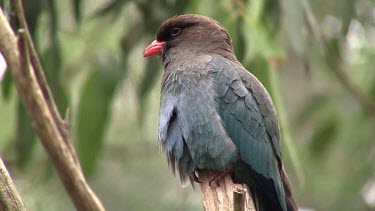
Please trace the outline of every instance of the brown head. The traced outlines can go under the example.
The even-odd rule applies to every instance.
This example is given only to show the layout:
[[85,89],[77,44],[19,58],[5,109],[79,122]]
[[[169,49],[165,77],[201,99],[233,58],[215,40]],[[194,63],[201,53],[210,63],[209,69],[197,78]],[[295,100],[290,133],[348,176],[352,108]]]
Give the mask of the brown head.
[[155,41],[154,41],[145,49],[144,54],[145,57],[156,55],[162,55],[164,60],[166,56],[184,56],[200,54],[205,54],[220,55],[233,61],[237,62],[235,55],[234,55],[230,37],[225,28],[221,26],[218,22],[205,16],[190,14],[173,17],[163,22],[163,24],[159,27]]

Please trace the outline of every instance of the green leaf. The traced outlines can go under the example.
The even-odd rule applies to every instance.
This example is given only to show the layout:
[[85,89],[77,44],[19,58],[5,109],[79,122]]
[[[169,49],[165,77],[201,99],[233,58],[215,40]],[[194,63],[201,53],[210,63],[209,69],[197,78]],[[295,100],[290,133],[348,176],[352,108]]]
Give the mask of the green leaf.
[[56,4],[54,0],[49,0],[47,4],[47,11],[50,19],[49,23],[51,40],[52,45],[54,45],[56,41],[57,39],[58,41],[58,32],[57,34],[59,27],[59,19],[58,9]]
[[101,56],[95,64],[94,68],[88,77],[83,87],[80,101],[78,107],[77,120],[76,124],[77,128],[76,132],[78,152],[83,168],[86,174],[90,175],[94,172],[97,160],[102,148],[104,139],[104,135],[110,115],[111,104],[115,93],[115,89],[121,80],[121,74],[118,62],[113,55],[104,55],[106,56]]
[[146,65],[145,69],[146,69],[145,73],[141,81],[139,90],[139,96],[141,100],[144,100],[147,96],[147,95],[151,90],[157,80],[157,77],[160,75],[161,71],[160,59],[157,57],[151,57],[146,60]]
[[329,101],[329,96],[327,95],[312,95],[314,96],[310,96],[306,102],[304,104],[296,117],[295,126],[301,126],[305,124],[307,120],[308,120],[313,117],[316,116],[317,112],[321,111],[320,109],[325,106],[326,106]]
[[259,55],[263,56],[268,59],[268,58],[281,59],[284,57],[284,51],[276,41],[271,34],[273,34],[261,23],[257,23],[254,25],[250,24],[250,20],[247,20],[246,27],[243,27],[243,33],[247,35],[245,37],[246,41],[246,45],[245,47],[246,49],[245,62],[250,60],[254,56]]
[[198,9],[200,4],[198,4],[202,1],[196,0],[191,0],[191,2],[189,6],[189,8],[192,12],[193,10],[193,13],[198,13]]
[[269,65],[266,59],[262,56],[256,55],[246,67],[251,73],[255,75],[258,79],[265,87],[270,93],[272,96],[271,91],[272,93],[271,87],[269,73]]
[[191,0],[176,0],[174,3],[174,10],[176,14],[181,14],[185,11],[189,4],[190,4]]
[[0,7],[3,8],[4,8],[6,4],[6,0],[0,0]]
[[245,46],[246,46],[245,39],[245,35],[243,30],[242,29],[242,28],[244,24],[243,19],[240,17],[238,17],[234,24],[232,24],[234,28],[234,35],[233,33],[234,38],[232,40],[233,47],[235,51],[235,54],[237,58],[239,61],[243,61],[245,54],[246,51]]
[[40,16],[43,9],[43,5],[42,0],[35,0],[31,1],[23,0],[22,3],[23,3],[25,15],[27,22],[28,27],[34,41],[34,44],[37,39],[36,38],[36,32],[38,25],[39,16]]
[[97,18],[102,17],[108,15],[112,13],[116,15],[115,16],[119,15],[120,12],[123,7],[129,0],[112,0],[102,7],[96,10],[92,16],[90,17],[95,18]]
[[13,83],[12,76],[8,67],[6,71],[3,79],[0,84],[1,84],[2,95],[5,100],[9,100],[10,96],[11,96],[11,92]]
[[82,18],[82,8],[81,10],[82,6],[82,2],[83,4],[82,0],[73,0],[73,1],[74,17],[77,24],[80,25]]
[[[43,55],[43,60],[42,61],[46,76],[53,95],[57,103],[60,113],[64,114],[69,104],[69,99],[67,94],[66,91],[62,85],[61,80],[60,74],[61,70],[61,55],[60,51],[59,44],[55,44],[46,50],[46,51]],[[58,43],[57,39],[56,42]]]
[[375,100],[375,75],[374,73],[371,85],[369,90],[369,94],[371,98]]
[[350,23],[356,15],[356,7],[358,2],[350,0],[344,0],[342,4],[341,3],[342,9],[340,12],[341,12],[342,22],[343,23],[341,31],[342,35],[344,35],[345,36],[348,32],[349,27]]
[[147,97],[158,78],[161,72],[160,60],[156,57],[151,57],[146,60],[145,74],[144,74],[140,84],[139,87],[139,95],[140,107],[139,111],[140,123],[142,125],[146,113],[144,109],[145,109]]
[[267,0],[265,0],[262,17],[264,25],[266,25],[273,36],[277,35],[277,33],[275,33],[279,30],[281,19],[282,21],[281,12],[281,1]]
[[335,68],[336,66],[335,62],[337,62],[337,60],[341,58],[341,53],[340,44],[342,40],[340,38],[336,37],[327,40],[327,53],[326,57],[332,68]]
[[17,108],[16,139],[16,147],[18,166],[23,167],[30,162],[33,152],[34,144],[35,146],[36,137],[31,124],[30,120],[24,107],[22,103],[23,102],[18,102]]
[[303,57],[305,53],[305,40],[304,40],[301,32],[302,32],[303,27],[306,27],[305,24],[303,12],[301,5],[300,0],[288,0],[290,1],[286,1],[281,4],[282,13],[284,17],[283,17],[279,19],[283,20],[284,30],[287,36],[287,37],[291,44],[294,51],[297,52],[297,55],[301,55]]
[[316,125],[318,126],[314,132],[313,136],[311,139],[310,143],[309,148],[313,156],[318,158],[322,158],[322,155],[328,150],[330,145],[332,145],[333,141],[335,140],[335,136],[337,133],[339,124],[337,118],[334,117],[336,116],[325,117],[319,124]]
[[54,0],[51,0],[46,3],[48,14],[50,19],[49,24],[49,36],[50,38],[46,49],[42,57],[42,64],[44,68],[47,79],[53,95],[57,103],[60,113],[65,113],[67,108],[69,104],[69,99],[67,95],[66,91],[62,85],[61,80],[61,69],[63,61],[61,53],[61,49],[59,35],[58,31],[59,29],[59,19],[58,9],[56,4]]

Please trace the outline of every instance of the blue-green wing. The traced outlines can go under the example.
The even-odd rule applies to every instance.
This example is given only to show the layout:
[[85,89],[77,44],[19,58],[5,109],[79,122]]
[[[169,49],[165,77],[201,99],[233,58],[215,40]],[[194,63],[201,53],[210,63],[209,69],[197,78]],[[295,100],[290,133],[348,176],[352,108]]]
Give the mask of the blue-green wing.
[[221,57],[215,57],[211,64],[211,70],[216,82],[216,92],[217,110],[221,118],[223,124],[229,136],[235,144],[239,152],[242,161],[250,167],[255,172],[256,176],[264,177],[263,182],[258,179],[258,185],[267,186],[267,181],[271,181],[276,196],[283,210],[287,210],[286,205],[284,188],[280,173],[281,164],[279,138],[279,131],[276,113],[272,102],[266,90],[258,80],[241,66],[225,59]]

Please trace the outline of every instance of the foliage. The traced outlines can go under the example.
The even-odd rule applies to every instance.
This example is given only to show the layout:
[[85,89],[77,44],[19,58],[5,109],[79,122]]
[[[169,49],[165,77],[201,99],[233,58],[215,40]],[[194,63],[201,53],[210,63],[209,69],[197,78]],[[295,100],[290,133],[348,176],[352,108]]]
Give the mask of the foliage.
[[[300,205],[320,210],[363,210],[369,207],[362,198],[362,190],[367,181],[373,179],[374,148],[373,133],[375,126],[374,114],[357,102],[358,98],[342,80],[350,80],[358,90],[375,102],[375,73],[374,69],[375,37],[374,2],[366,0],[331,2],[319,1],[296,0],[286,1],[258,0],[209,0],[205,1],[161,0],[150,1],[142,0],[99,0],[91,1],[75,0],[68,2],[52,0],[24,1],[26,14],[31,33],[42,58],[47,77],[62,114],[70,107],[72,114],[72,124],[73,134],[85,172],[93,176],[93,181],[102,192],[98,195],[105,195],[110,189],[102,186],[98,174],[118,179],[109,181],[119,195],[112,195],[121,202],[112,204],[111,200],[104,197],[105,205],[111,208],[126,207],[133,210],[152,209],[195,209],[200,207],[199,197],[188,191],[178,193],[178,200],[173,200],[178,189],[166,189],[178,180],[168,181],[171,177],[155,146],[158,102],[158,86],[162,70],[158,59],[141,59],[143,48],[154,39],[156,30],[163,20],[176,14],[195,13],[211,16],[223,24],[231,35],[237,57],[247,69],[259,78],[271,94],[277,107],[281,124],[284,159],[294,187],[296,198]],[[27,172],[33,171],[30,167],[46,158],[38,156],[39,149],[24,110],[16,95],[8,72],[1,83],[1,107],[11,104],[13,108],[0,109],[0,113],[13,112],[18,118],[0,119],[0,125],[12,120],[14,135],[1,140],[2,151],[6,152],[7,161],[14,158],[15,168]],[[157,203],[151,195],[160,193],[164,196]],[[112,170],[114,175],[103,173],[103,169]],[[337,74],[338,69],[344,73],[344,79]],[[120,174],[113,167],[124,169]],[[160,208],[149,206],[153,204],[160,204]],[[142,185],[149,185],[144,191]],[[145,197],[151,201],[144,203]],[[315,17],[317,25],[312,24]],[[0,133],[5,133],[0,126]],[[139,188],[142,192],[133,191]],[[8,1],[0,1],[2,5]]]

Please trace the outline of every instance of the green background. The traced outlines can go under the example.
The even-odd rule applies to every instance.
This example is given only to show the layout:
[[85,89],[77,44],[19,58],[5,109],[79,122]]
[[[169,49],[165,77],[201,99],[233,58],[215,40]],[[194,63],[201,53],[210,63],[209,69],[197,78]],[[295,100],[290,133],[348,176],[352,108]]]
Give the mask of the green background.
[[[44,66],[51,87],[62,114],[70,107],[72,133],[84,169],[91,185],[108,210],[203,210],[199,190],[193,190],[190,186],[183,188],[169,170],[165,158],[156,144],[157,123],[159,104],[159,87],[162,71],[159,58],[143,58],[143,50],[154,38],[159,25],[167,18],[178,14],[195,13],[213,17],[227,28],[232,38],[237,57],[245,67],[259,78],[271,94],[276,105],[281,123],[284,161],[293,186],[295,197],[299,206],[316,210],[374,210],[375,198],[372,203],[366,203],[367,192],[374,182],[375,140],[375,113],[364,107],[343,81],[348,80],[370,100],[375,101],[375,2],[368,0],[309,1],[305,0],[234,0],[209,1],[157,0],[153,1],[139,0],[74,0],[68,1],[46,0],[24,1],[28,23]],[[26,205],[29,210],[70,210],[74,209],[40,144],[33,133],[8,72],[0,85],[0,153],[6,164]],[[8,0],[0,0],[7,9]],[[344,72],[344,79],[337,76]]]

